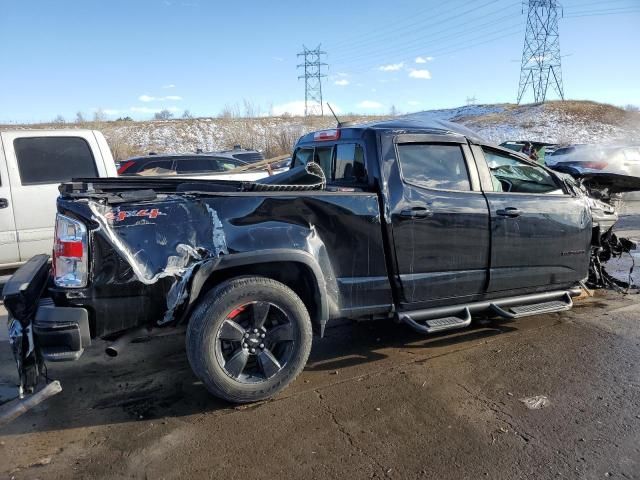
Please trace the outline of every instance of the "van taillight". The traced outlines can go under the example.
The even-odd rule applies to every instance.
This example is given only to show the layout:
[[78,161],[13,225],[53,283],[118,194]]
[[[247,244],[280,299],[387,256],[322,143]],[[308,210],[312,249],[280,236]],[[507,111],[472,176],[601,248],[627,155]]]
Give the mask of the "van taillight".
[[88,254],[87,231],[84,224],[74,219],[61,214],[57,214],[55,230],[53,256],[53,273],[55,285],[60,287],[77,288],[85,287],[87,284],[88,270]]

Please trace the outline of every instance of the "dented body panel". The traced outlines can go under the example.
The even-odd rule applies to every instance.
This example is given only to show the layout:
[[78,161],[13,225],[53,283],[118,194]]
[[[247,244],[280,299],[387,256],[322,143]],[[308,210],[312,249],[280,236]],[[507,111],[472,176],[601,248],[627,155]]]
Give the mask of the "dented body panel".
[[[312,192],[250,194],[246,193],[199,196],[159,195],[155,200],[123,205],[107,205],[88,199],[80,201],[60,198],[58,207],[61,212],[90,224],[91,265],[89,286],[82,289],[51,289],[56,304],[88,308],[100,321],[90,321],[93,336],[103,336],[136,326],[152,323],[162,325],[180,319],[178,313],[189,297],[192,277],[206,264],[209,276],[215,277],[216,272],[243,265],[274,262],[297,262],[309,266],[320,286],[318,293],[322,307],[314,315],[318,323],[324,324],[330,316],[349,316],[373,305],[387,311],[391,310],[392,300],[386,269],[377,196],[371,193]],[[342,230],[350,235],[335,235]]]

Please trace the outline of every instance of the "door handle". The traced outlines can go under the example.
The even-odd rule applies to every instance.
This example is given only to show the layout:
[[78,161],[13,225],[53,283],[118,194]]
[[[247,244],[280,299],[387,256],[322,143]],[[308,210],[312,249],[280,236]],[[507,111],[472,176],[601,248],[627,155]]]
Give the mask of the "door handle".
[[414,208],[403,210],[401,211],[400,216],[404,218],[424,218],[428,217],[432,212],[425,207],[412,207]]
[[5,198],[0,198],[0,209],[7,208],[9,205],[9,201]]
[[512,218],[520,216],[521,212],[518,208],[512,207],[508,207],[504,209],[497,210],[497,215]]

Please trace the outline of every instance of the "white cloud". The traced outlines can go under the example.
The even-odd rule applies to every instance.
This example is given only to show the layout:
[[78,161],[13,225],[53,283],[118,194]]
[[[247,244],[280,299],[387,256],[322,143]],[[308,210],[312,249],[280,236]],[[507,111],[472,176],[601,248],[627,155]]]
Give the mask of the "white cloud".
[[339,73],[338,71],[337,76],[342,77],[348,77],[349,75],[348,73],[340,72]]
[[357,104],[357,107],[365,109],[378,109],[383,107],[384,106],[380,103],[376,101],[369,100],[365,100]]
[[161,97],[156,97],[145,94],[144,94],[140,96],[139,95],[138,100],[143,102],[164,101],[168,100],[173,101],[183,100],[182,99],[182,97],[176,95],[172,95]]
[[381,71],[397,71],[401,70],[404,66],[404,62],[400,62],[400,63],[384,65],[380,66],[379,69]]
[[114,115],[118,115],[120,112],[120,110],[116,109],[102,109],[102,112],[107,115],[111,116]]
[[335,81],[334,84],[340,86],[345,86],[350,84],[349,80],[343,78]]
[[283,62],[284,60],[284,58],[282,57],[275,56],[271,57],[272,59],[273,60],[279,62]]
[[174,84],[166,84],[168,85],[163,85],[162,88],[165,89],[171,89],[176,87],[176,85]]
[[418,64],[424,64],[428,62],[433,60],[433,57],[430,56],[426,57],[419,56],[415,58],[415,63]]
[[407,104],[411,106],[417,106],[421,104],[421,102],[419,101],[413,100],[409,100],[411,101],[407,101]]
[[411,78],[420,79],[432,79],[430,71],[425,69],[420,69],[422,70],[413,70],[409,73],[409,77]]

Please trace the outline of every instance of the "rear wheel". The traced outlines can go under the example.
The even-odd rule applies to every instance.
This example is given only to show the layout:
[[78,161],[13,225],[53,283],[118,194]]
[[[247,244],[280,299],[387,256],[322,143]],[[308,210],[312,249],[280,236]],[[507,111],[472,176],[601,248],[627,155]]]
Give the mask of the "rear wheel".
[[298,296],[285,285],[265,277],[244,277],[228,281],[208,292],[190,320],[187,335],[187,355],[193,370],[211,393],[228,401],[240,403],[259,401],[269,397],[286,387],[303,369],[310,351],[312,338],[311,322],[305,306]]

